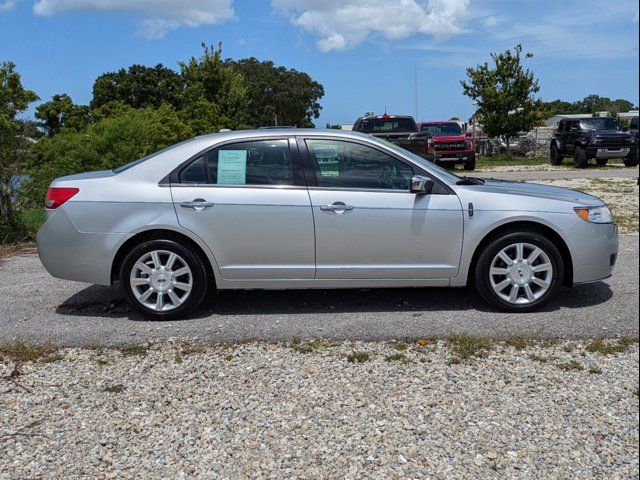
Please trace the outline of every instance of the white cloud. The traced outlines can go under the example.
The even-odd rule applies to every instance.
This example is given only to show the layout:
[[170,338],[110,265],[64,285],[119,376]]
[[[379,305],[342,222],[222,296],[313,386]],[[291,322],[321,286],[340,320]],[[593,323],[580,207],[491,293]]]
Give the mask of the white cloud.
[[377,34],[389,40],[397,40],[416,34],[430,35],[439,41],[464,32],[463,23],[467,15],[469,0],[429,0],[425,3],[415,0],[272,0],[272,5],[276,10],[289,18],[291,23],[318,37],[317,46],[321,51],[342,50],[351,48],[362,42],[371,34]]
[[182,0],[36,0],[33,10],[36,15],[49,16],[64,12],[82,10],[113,11],[123,11],[138,12],[148,16],[141,24],[143,35],[151,39],[162,37],[167,31],[182,27],[195,27],[220,23],[235,18],[235,14],[232,4],[232,0],[190,0],[186,2]]
[[10,10],[15,6],[16,2],[16,0],[2,0],[4,1],[0,1],[0,13],[5,12]]

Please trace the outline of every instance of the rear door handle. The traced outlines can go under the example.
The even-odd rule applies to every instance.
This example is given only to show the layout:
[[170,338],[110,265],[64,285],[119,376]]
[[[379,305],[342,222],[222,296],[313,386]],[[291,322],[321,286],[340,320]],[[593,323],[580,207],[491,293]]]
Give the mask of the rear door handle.
[[187,208],[199,211],[203,210],[210,207],[214,206],[214,202],[207,202],[206,200],[199,198],[189,201],[184,201],[179,204],[183,208]]
[[330,212],[338,214],[344,213],[350,211],[354,209],[354,207],[350,205],[347,205],[343,202],[334,202],[333,204],[327,205],[321,205],[320,208],[321,211]]

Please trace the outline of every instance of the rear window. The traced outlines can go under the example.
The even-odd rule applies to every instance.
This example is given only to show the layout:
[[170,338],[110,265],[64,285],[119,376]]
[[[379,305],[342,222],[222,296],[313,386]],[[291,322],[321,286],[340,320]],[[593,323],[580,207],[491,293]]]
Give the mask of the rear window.
[[638,129],[639,123],[639,117],[633,117],[630,122],[630,128],[634,129]]
[[417,129],[415,122],[410,118],[367,118],[361,120],[357,128],[357,131],[368,133],[404,132],[415,132]]
[[421,133],[428,133],[434,135],[447,135],[445,134],[454,135],[462,135],[462,130],[459,124],[455,123],[446,123],[444,124],[430,124],[421,126]]

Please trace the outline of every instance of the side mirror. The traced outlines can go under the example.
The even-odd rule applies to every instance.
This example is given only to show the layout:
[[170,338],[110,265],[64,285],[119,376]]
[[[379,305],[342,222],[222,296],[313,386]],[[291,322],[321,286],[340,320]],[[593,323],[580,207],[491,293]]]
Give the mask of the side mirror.
[[434,183],[431,178],[419,175],[414,175],[411,179],[411,185],[410,192],[416,194],[420,195],[427,194],[431,193]]

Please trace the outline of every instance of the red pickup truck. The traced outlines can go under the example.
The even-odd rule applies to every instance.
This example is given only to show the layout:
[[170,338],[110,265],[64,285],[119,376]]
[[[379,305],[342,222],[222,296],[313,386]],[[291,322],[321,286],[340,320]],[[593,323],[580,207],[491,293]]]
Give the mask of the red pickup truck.
[[435,163],[443,166],[452,167],[457,164],[462,164],[465,170],[475,170],[476,156],[475,152],[476,148],[475,143],[471,134],[465,134],[459,124],[453,121],[430,121],[418,123],[417,127],[420,134],[425,134],[429,139],[427,149],[427,158]]

